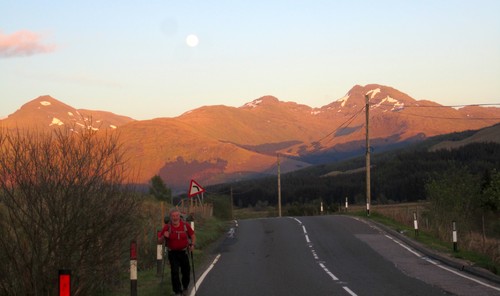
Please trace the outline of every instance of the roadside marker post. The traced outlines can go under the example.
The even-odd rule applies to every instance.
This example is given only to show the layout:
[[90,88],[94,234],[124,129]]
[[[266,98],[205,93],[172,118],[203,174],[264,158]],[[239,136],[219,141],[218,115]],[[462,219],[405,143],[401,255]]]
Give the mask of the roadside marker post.
[[[160,276],[162,272],[163,251],[163,245],[158,239],[157,246],[157,276]],[[159,237],[161,231],[157,231],[157,237]]]
[[131,296],[137,296],[137,244],[135,240],[132,240],[130,246],[130,270],[131,290]]
[[70,296],[71,294],[71,270],[59,270],[59,296]]
[[457,235],[456,222],[454,221],[452,221],[452,229],[453,245],[453,250],[454,252],[458,252],[457,239]]
[[416,212],[413,213],[414,219],[414,224],[415,236],[418,236],[418,223],[417,216]]

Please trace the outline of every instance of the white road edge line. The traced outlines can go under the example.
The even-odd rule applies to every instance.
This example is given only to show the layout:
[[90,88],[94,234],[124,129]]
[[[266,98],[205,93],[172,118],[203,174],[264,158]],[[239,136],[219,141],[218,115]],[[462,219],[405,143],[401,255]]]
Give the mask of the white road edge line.
[[412,253],[416,256],[420,258],[422,258],[422,255],[412,249],[408,246],[407,246],[388,235],[384,235],[388,238],[391,239],[391,240],[407,250]]
[[489,284],[468,276],[449,268],[442,265],[430,259],[424,257],[412,249],[408,246],[388,235],[384,235],[399,245],[415,255],[416,256],[438,267],[455,274],[459,276],[475,282],[486,287],[499,291],[500,291],[500,288],[493,286]]
[[191,291],[190,296],[195,296],[196,292],[199,288],[204,279],[217,262],[221,256],[221,254],[218,254],[214,260],[209,267],[208,267],[195,284],[196,289],[191,289]]
[[356,294],[346,286],[343,286],[343,289],[349,293],[349,294],[353,296],[357,296],[357,294]]
[[495,290],[500,291],[500,288],[493,286],[476,279],[462,274],[452,269],[451,269],[431,260],[425,259],[427,261],[437,266],[438,267],[448,271],[457,275],[475,282],[479,284],[490,288]]

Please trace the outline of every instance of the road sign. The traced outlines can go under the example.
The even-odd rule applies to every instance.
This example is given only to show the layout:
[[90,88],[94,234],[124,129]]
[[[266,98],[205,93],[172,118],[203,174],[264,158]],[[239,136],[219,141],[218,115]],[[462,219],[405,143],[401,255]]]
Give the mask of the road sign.
[[200,193],[206,192],[205,191],[205,189],[195,181],[193,180],[192,179],[190,185],[189,189],[188,196],[191,197]]

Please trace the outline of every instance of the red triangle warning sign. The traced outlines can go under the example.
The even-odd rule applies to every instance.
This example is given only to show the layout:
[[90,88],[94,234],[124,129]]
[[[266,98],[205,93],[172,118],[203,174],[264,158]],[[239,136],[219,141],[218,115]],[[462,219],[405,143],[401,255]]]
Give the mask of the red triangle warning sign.
[[200,193],[205,192],[205,189],[195,181],[193,180],[192,179],[190,185],[189,189],[188,196],[191,197]]

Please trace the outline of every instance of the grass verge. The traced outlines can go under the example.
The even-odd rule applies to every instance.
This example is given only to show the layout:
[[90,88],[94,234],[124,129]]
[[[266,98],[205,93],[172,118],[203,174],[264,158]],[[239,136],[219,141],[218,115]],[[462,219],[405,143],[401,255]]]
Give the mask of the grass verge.
[[[163,273],[158,274],[156,266],[146,269],[138,271],[137,288],[138,295],[145,296],[158,296],[173,295],[170,278],[170,269],[167,261],[164,266],[165,267]],[[196,248],[193,253],[195,269],[201,265],[206,255],[206,248],[220,237],[227,229],[228,222],[211,217],[195,224],[196,242]],[[130,285],[125,278],[122,282],[123,284],[112,292],[101,294],[104,295],[116,296],[121,295],[130,295]],[[151,242],[152,244],[156,244],[156,242]],[[193,279],[191,279],[191,284],[193,283]]]
[[393,219],[376,212],[372,212],[368,218],[365,211],[361,211],[349,213],[352,215],[366,218],[380,223],[412,239],[421,243],[431,249],[448,255],[453,257],[471,262],[472,264],[486,269],[493,273],[498,275],[498,271],[500,270],[500,266],[494,263],[492,259],[482,254],[475,252],[460,249],[460,247],[456,253],[453,249],[453,242],[445,242],[434,236],[430,233],[419,230],[418,236],[415,233],[414,228],[400,223]]

